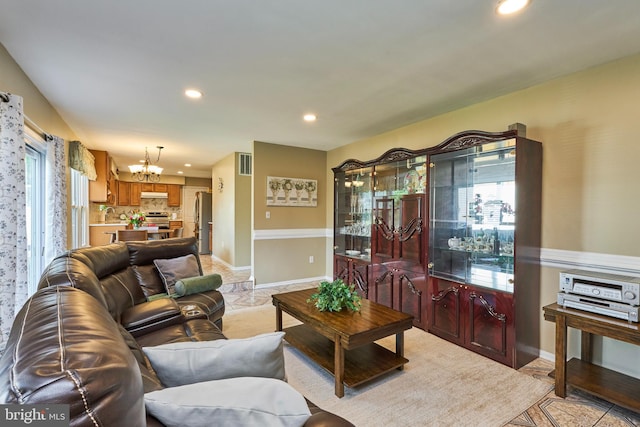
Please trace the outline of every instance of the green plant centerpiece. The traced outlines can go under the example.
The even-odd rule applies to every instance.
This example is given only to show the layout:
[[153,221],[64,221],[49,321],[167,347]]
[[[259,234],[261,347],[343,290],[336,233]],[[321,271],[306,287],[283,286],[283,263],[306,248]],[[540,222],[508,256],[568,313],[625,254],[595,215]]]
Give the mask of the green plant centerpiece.
[[311,295],[307,302],[311,303],[313,302],[316,308],[321,311],[326,311],[339,312],[345,307],[352,311],[359,311],[361,306],[361,297],[356,293],[354,285],[347,285],[341,279],[337,279],[332,282],[325,281],[321,282],[317,289],[317,292]]

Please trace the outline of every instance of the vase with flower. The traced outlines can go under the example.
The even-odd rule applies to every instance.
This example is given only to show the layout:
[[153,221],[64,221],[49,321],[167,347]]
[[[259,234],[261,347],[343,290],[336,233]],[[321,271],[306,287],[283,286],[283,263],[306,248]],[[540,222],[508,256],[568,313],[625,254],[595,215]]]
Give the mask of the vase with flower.
[[282,183],[282,188],[285,194],[285,203],[288,204],[290,203],[290,193],[293,189],[294,188],[292,180],[288,179],[284,179]]
[[144,214],[140,212],[134,212],[129,218],[129,223],[132,225],[133,229],[139,229],[144,221],[146,220],[146,218]]

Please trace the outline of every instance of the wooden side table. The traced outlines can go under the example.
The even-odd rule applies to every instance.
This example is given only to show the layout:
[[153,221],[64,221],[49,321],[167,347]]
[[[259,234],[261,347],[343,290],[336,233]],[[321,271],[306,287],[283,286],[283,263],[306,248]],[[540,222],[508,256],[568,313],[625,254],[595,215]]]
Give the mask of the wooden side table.
[[[548,375],[555,377],[555,394],[560,397],[566,397],[567,384],[618,405],[640,413],[640,379],[635,378],[591,363],[592,359],[592,335],[604,336],[640,346],[640,324],[625,321],[584,311],[563,307],[555,303],[543,307],[545,320],[555,322],[556,326],[555,349],[555,370]],[[567,327],[578,328],[581,332],[581,359],[573,358],[567,362]]]

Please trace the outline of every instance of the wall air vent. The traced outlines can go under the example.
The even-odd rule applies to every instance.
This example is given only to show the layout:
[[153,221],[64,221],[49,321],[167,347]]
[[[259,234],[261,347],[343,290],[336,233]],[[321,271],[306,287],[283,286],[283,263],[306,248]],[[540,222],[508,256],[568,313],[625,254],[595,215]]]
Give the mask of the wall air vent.
[[249,153],[239,153],[239,165],[238,169],[239,171],[239,175],[246,175],[250,176],[252,173],[252,155]]

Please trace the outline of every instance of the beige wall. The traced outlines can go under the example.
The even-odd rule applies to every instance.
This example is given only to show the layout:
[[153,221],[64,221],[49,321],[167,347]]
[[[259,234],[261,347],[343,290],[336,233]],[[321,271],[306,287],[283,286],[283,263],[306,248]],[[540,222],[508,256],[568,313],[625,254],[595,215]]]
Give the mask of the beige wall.
[[[318,195],[327,194],[326,188],[334,181],[326,179],[326,152],[254,141],[253,148],[253,226],[254,230],[253,251],[253,270],[256,286],[299,282],[324,278],[332,273],[326,269],[327,254],[325,249],[330,242],[326,235],[326,206],[331,204],[332,192],[328,199],[320,196],[316,207],[266,206],[267,188],[267,176],[318,179]],[[267,210],[270,214],[270,219],[265,218]],[[313,263],[309,263],[309,257],[313,257]]]
[[[560,253],[579,259],[583,257],[601,258],[594,254],[607,254],[606,259],[615,264],[617,256],[640,257],[640,222],[635,219],[640,209],[640,199],[635,188],[640,179],[640,168],[636,166],[640,156],[637,134],[638,110],[637,103],[640,96],[640,54],[628,58],[607,64],[430,119],[328,152],[326,178],[333,176],[329,169],[349,158],[373,159],[392,147],[421,148],[435,145],[453,134],[466,130],[503,131],[512,123],[519,122],[527,125],[527,137],[543,142],[543,165],[542,238],[543,255]],[[636,360],[640,354],[640,347],[630,347],[614,341],[596,348],[596,353],[603,353],[604,364],[632,370],[634,375],[640,375],[640,367],[624,359],[631,353]],[[565,268],[554,268],[548,260],[543,263],[541,301],[532,303],[542,306],[554,302],[558,288],[558,272]],[[554,352],[554,325],[544,321],[540,309],[540,318],[532,320],[540,322],[542,332],[541,349],[549,354]],[[328,227],[332,225],[331,204],[327,209]],[[571,354],[579,354],[575,336]],[[331,197],[332,190],[325,187],[325,197]],[[640,273],[640,262],[636,262],[635,270]]]
[[[2,45],[0,43],[0,91],[7,92],[23,97],[23,105],[24,115],[34,123],[38,127],[47,133],[62,137],[65,141],[65,158],[67,157],[68,149],[68,141],[77,139],[76,135],[62,119],[57,112],[24,73]],[[71,245],[70,244],[71,233],[67,233],[67,246]],[[67,215],[68,220],[67,227],[70,231],[71,224],[70,219],[70,215]],[[67,205],[70,210],[70,197],[68,193]],[[69,173],[67,170],[67,182],[69,182]],[[39,133],[40,129],[33,129]]]
[[[214,165],[212,170],[213,186],[213,255],[227,263],[233,269],[250,268],[251,262],[251,177],[239,175],[238,170],[238,161],[239,153],[232,153]],[[221,178],[223,185],[221,192],[219,186]]]
[[[235,251],[235,178],[235,154],[232,153],[221,160],[214,165],[212,170],[213,200],[213,255],[232,266],[236,266]],[[223,183],[223,191],[219,191],[218,187],[220,178]]]
[[239,159],[240,153],[235,153],[235,210],[234,214],[235,222],[235,266],[251,267],[251,230],[252,212],[251,208],[252,202],[251,194],[252,182],[252,176],[239,175]]

